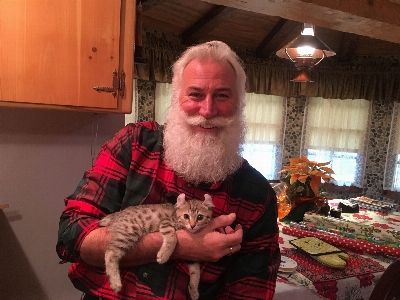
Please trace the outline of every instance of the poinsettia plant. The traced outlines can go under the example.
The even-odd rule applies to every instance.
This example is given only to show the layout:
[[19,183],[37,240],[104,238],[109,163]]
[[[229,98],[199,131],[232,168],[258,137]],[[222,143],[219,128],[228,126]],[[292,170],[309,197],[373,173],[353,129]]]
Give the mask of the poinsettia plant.
[[282,170],[278,173],[288,172],[287,176],[281,179],[281,180],[287,184],[288,188],[286,192],[288,197],[298,196],[305,197],[320,197],[319,189],[323,179],[325,182],[336,181],[330,174],[335,174],[333,170],[327,166],[330,162],[319,163],[314,161],[310,161],[307,157],[303,156],[299,158],[291,158],[289,166],[284,166]]
[[[290,159],[290,163],[289,166],[284,166],[282,170],[279,173],[287,172],[288,174],[280,180],[287,185],[286,186],[278,197],[278,215],[280,219],[284,218],[287,214],[291,213],[293,220],[298,221],[302,219],[304,212],[310,209],[310,207],[314,207],[318,210],[322,208],[326,203],[326,197],[322,197],[319,190],[322,183],[322,180],[326,182],[335,181],[331,174],[335,174],[333,170],[327,166],[330,162],[319,163],[308,159],[304,156]],[[303,205],[302,209],[297,209],[297,212],[294,211],[296,207]]]

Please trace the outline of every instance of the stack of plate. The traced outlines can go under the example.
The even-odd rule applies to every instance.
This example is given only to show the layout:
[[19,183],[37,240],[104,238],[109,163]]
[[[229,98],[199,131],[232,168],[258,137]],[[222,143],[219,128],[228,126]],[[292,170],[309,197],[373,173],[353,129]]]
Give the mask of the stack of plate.
[[297,266],[297,262],[290,258],[285,256],[281,256],[281,262],[279,268],[279,272],[290,273],[292,273],[296,270]]

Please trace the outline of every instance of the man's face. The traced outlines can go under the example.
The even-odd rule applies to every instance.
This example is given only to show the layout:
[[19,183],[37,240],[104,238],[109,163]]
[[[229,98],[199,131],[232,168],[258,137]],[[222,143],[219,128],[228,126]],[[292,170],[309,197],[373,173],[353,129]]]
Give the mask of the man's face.
[[[182,110],[190,117],[202,116],[206,120],[212,121],[213,118],[219,117],[230,118],[236,113],[238,105],[238,96],[236,86],[236,75],[233,68],[226,62],[220,63],[210,60],[205,61],[193,60],[186,67],[183,72],[181,91],[179,97],[179,103]],[[191,125],[192,133],[201,132],[215,133],[220,129],[212,123],[209,124],[204,122],[198,125]]]
[[242,145],[244,141],[245,123],[240,107],[237,91],[236,75],[232,67],[227,63],[218,63],[210,60],[204,61],[192,60],[184,70],[179,94],[177,99],[173,99],[173,103],[166,115],[166,124],[164,132],[164,158],[168,165],[180,176],[189,182],[197,184],[201,182],[208,182],[213,183],[223,180],[236,171],[242,165],[242,159],[240,155]]

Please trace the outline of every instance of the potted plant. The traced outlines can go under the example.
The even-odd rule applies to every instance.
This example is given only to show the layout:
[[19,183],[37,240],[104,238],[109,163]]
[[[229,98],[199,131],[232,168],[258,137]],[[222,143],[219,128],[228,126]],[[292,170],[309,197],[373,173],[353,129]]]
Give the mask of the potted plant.
[[320,163],[308,160],[305,156],[298,158],[291,158],[289,166],[284,166],[283,169],[278,173],[287,173],[287,175],[281,179],[284,186],[278,197],[278,218],[287,221],[293,221],[298,222],[302,220],[305,212],[312,210],[320,211],[327,203],[327,198],[325,195],[321,195],[320,190],[322,180],[326,182],[335,181],[331,174],[335,174],[333,170],[327,166],[331,162],[326,162]]

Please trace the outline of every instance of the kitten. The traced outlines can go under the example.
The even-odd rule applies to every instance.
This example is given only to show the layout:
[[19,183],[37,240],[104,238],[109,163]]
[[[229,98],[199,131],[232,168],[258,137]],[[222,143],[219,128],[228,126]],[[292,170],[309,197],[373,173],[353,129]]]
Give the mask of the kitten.
[[[118,212],[109,215],[100,220],[99,226],[108,226],[111,236],[110,242],[106,249],[105,258],[106,273],[110,281],[111,288],[117,293],[121,290],[122,286],[119,270],[119,261],[125,254],[130,249],[144,236],[149,233],[159,231],[163,237],[163,243],[157,255],[157,262],[161,264],[165,263],[169,258],[173,252],[177,243],[176,230],[185,228],[192,232],[195,232],[204,227],[212,220],[212,207],[214,207],[211,197],[207,194],[204,195],[205,200],[185,200],[185,194],[180,194],[175,205],[168,203],[132,206]],[[199,263],[194,262],[189,264],[189,268],[190,280],[188,289],[191,299],[195,300],[199,298],[198,287],[200,276],[200,267]]]

